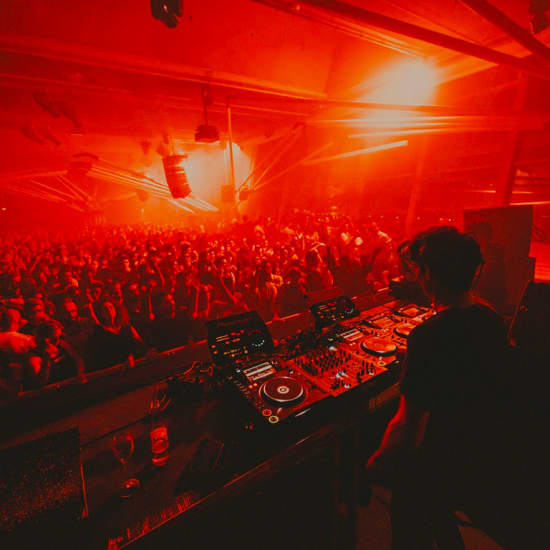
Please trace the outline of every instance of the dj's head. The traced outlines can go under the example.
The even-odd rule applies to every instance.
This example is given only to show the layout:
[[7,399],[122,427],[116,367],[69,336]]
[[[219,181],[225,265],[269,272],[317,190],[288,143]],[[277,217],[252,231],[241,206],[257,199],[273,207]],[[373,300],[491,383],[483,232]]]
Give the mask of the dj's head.
[[421,279],[428,279],[431,284],[433,293],[434,286],[449,293],[458,294],[469,291],[473,285],[475,277],[483,263],[480,247],[476,240],[470,235],[459,232],[456,228],[448,226],[436,226],[417,234],[412,240],[409,246],[409,257],[412,264],[417,267]]

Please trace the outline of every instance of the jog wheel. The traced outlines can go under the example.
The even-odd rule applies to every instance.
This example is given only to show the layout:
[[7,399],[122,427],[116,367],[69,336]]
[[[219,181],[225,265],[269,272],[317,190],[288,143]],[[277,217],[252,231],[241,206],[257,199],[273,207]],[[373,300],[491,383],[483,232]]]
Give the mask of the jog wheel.
[[395,354],[397,350],[397,346],[392,341],[383,339],[378,337],[369,337],[364,339],[361,343],[361,348],[366,352],[373,355],[382,356],[387,356]]
[[263,383],[260,389],[261,395],[271,402],[281,406],[289,407],[294,405],[301,401],[304,398],[305,394],[304,388],[300,382],[293,378],[288,376],[276,376]]

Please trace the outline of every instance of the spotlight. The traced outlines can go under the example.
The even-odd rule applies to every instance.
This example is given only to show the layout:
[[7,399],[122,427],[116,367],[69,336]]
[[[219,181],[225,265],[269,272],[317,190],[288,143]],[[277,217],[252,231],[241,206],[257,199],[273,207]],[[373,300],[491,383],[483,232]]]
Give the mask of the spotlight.
[[534,34],[538,34],[548,28],[549,24],[548,18],[546,17],[545,13],[550,7],[550,0],[530,0],[529,12],[532,16],[530,23],[531,32]]
[[182,8],[183,0],[151,0],[151,12],[153,17],[161,21],[169,28],[174,28],[179,24],[179,20],[182,16]]
[[188,183],[186,174],[183,166],[183,162],[187,155],[172,155],[163,158],[163,164],[167,183],[171,194],[174,199],[181,198],[186,198],[191,193],[191,189]]

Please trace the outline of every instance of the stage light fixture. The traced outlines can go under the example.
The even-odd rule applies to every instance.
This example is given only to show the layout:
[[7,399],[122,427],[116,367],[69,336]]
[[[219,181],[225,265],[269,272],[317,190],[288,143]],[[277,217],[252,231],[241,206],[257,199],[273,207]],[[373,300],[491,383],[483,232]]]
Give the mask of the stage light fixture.
[[163,163],[166,181],[168,185],[171,194],[174,199],[185,198],[191,193],[191,189],[189,185],[183,164],[183,162],[187,157],[187,155],[171,155],[163,158]]
[[210,86],[203,86],[201,93],[203,106],[204,118],[204,124],[199,125],[196,129],[195,134],[195,141],[202,143],[213,143],[219,141],[219,132],[216,126],[210,125],[208,123],[207,107],[213,103]]
[[152,16],[160,21],[170,28],[176,28],[183,13],[182,5],[183,7],[183,0],[150,0]]

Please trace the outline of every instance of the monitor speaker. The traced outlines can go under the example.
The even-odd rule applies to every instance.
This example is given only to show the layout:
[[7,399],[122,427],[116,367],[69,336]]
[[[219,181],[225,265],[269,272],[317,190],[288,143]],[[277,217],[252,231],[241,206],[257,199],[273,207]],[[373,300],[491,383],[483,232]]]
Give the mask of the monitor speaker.
[[534,277],[534,261],[529,256],[531,237],[533,212],[531,206],[508,206],[495,208],[469,209],[464,211],[464,230],[474,236],[480,245],[485,264],[482,274],[474,290],[478,295],[492,303],[502,313],[511,314],[519,302],[526,283]]

